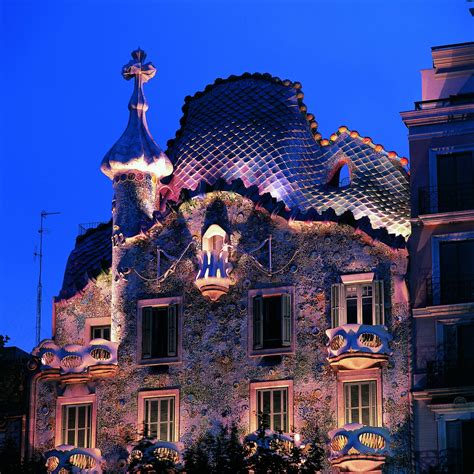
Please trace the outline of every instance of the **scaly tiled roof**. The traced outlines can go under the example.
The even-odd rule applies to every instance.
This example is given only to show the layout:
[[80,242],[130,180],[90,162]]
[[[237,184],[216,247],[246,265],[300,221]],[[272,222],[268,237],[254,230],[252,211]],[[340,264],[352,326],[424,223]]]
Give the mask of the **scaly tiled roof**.
[[[321,214],[331,209],[339,216],[349,211],[357,220],[367,216],[374,229],[385,228],[389,233],[407,237],[410,231],[409,216],[409,190],[408,175],[401,165],[407,162],[392,152],[388,153],[379,145],[374,145],[369,138],[364,138],[342,126],[329,140],[323,140],[317,131],[317,125],[312,115],[306,113],[300,84],[260,74],[246,74],[239,77],[232,76],[226,80],[219,80],[191,98],[186,98],[181,126],[174,140],[169,141],[167,154],[174,163],[174,172],[168,183],[173,199],[178,200],[181,190],[195,190],[203,182],[212,185],[221,180],[230,183],[240,179],[246,188],[257,187],[261,195],[268,193],[293,211],[302,213],[315,212]],[[327,184],[342,162],[347,164],[351,174],[351,185],[344,187],[337,187]]]
[[85,235],[79,236],[76,240],[76,245],[69,257],[67,263],[62,287],[58,299],[66,299],[71,297],[86,286],[90,279],[96,278],[101,272],[106,271],[110,268],[112,259],[112,245],[111,241],[112,229],[112,222],[101,224],[95,228],[88,230]]

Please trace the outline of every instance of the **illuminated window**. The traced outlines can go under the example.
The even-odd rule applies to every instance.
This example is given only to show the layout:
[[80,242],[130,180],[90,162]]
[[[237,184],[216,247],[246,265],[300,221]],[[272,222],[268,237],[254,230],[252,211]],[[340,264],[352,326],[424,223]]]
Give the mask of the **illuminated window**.
[[345,418],[345,424],[353,423],[357,423],[369,426],[377,426],[377,384],[375,380],[370,380],[368,381],[343,383],[344,396]]
[[62,405],[62,420],[61,424],[62,430],[62,444],[70,445],[78,447],[88,448],[92,447],[92,406],[91,402],[86,404],[68,405]]
[[[342,276],[343,283],[333,284],[331,290],[331,309],[332,327],[337,327],[346,324],[356,324],[375,325],[384,324],[384,290],[383,281],[379,280],[373,280],[373,273],[368,274],[357,274],[353,279],[353,275]],[[371,281],[360,281],[356,280],[362,275],[363,280],[365,275]]]
[[165,389],[161,390],[145,391],[138,393],[138,409],[139,437],[143,437],[155,439],[162,441],[175,442],[179,440],[179,390],[175,389]]
[[275,381],[255,382],[250,383],[250,431],[256,431],[263,422],[263,427],[276,431],[290,432],[294,429],[293,422],[293,380],[273,380]]
[[270,429],[274,431],[279,431],[288,432],[288,388],[276,388],[274,389],[267,389],[257,390],[257,425],[263,424],[264,428]]

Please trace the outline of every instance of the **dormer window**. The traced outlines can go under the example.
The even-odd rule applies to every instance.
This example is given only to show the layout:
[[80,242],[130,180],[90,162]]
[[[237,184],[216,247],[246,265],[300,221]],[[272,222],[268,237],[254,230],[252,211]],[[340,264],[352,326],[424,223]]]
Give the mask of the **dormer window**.
[[365,274],[341,275],[342,283],[332,284],[331,293],[331,311],[332,327],[338,327],[347,324],[384,325],[384,293],[382,280],[374,280],[374,273],[363,273]]
[[333,174],[328,184],[335,188],[343,188],[349,186],[351,183],[351,177],[350,170],[348,164],[343,162],[337,165],[336,170]]

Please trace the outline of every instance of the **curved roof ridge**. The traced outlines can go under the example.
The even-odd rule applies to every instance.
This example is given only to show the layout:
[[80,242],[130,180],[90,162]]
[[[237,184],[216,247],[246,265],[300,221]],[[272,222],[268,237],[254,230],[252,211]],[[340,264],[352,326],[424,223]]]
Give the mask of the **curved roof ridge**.
[[262,80],[288,87],[292,87],[297,91],[296,96],[300,112],[305,115],[308,125],[316,140],[318,140],[317,135],[321,136],[318,132],[318,123],[315,119],[314,114],[307,112],[307,107],[303,101],[304,97],[301,83],[297,81],[293,81],[289,79],[282,79],[269,73],[250,72],[246,72],[239,75],[231,75],[226,78],[216,78],[213,83],[206,85],[204,89],[196,92],[192,95],[189,95],[184,98],[184,104],[182,108],[183,114],[179,122],[180,126],[175,133],[175,137],[168,140],[166,154],[173,146],[176,140],[180,138],[184,126],[188,117],[189,103],[202,97],[213,90],[220,85],[238,81],[251,79],[256,80]]

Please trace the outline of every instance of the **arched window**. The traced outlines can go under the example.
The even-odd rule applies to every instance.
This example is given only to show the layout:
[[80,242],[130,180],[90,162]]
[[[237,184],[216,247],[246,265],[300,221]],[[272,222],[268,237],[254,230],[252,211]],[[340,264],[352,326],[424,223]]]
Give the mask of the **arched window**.
[[343,188],[349,186],[351,183],[351,176],[349,167],[347,163],[340,163],[337,168],[328,184],[333,187],[338,188]]
[[212,224],[206,231],[203,236],[202,245],[202,250],[210,252],[214,251],[217,252],[221,252],[224,248],[226,237],[226,233],[220,226],[216,224]]

